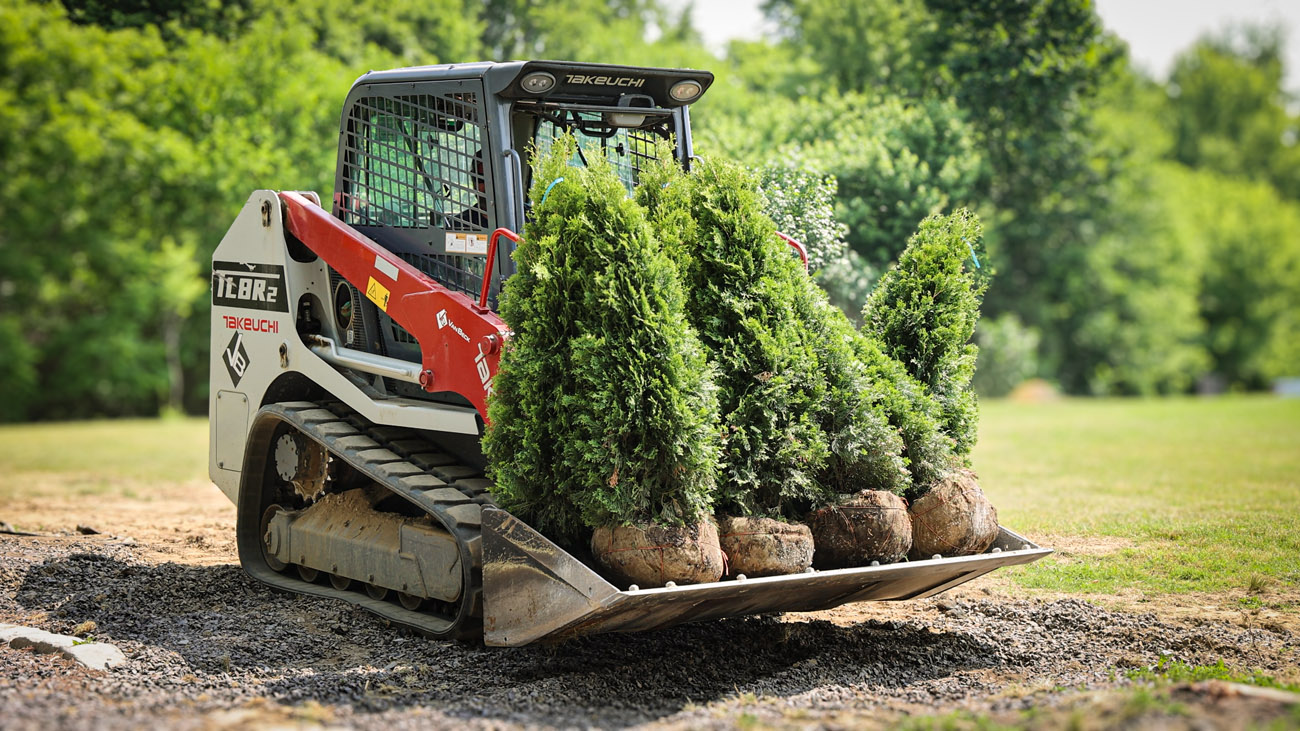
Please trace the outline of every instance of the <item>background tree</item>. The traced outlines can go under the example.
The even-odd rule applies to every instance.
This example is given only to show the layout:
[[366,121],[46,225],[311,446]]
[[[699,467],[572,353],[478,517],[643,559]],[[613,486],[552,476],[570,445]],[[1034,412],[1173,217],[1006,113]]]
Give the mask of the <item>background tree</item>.
[[[0,240],[0,385],[7,395],[0,420],[152,413],[177,406],[198,413],[206,407],[209,253],[252,188],[312,189],[331,196],[340,102],[352,80],[367,69],[461,60],[539,57],[712,69],[718,79],[692,112],[700,155],[736,159],[757,170],[796,170],[835,184],[834,211],[849,253],[828,258],[817,279],[851,318],[925,216],[964,205],[980,212],[991,264],[1000,271],[983,304],[990,317],[1015,316],[1028,340],[1037,339],[1036,372],[1075,394],[1178,393],[1195,387],[1258,388],[1295,369],[1296,296],[1281,280],[1300,248],[1291,220],[1300,189],[1294,97],[1283,86],[1283,37],[1274,29],[1238,28],[1208,36],[1182,54],[1168,79],[1149,79],[1127,69],[1123,45],[1107,34],[1087,0],[868,1],[772,0],[764,5],[782,30],[771,38],[732,43],[721,60],[706,51],[683,14],[656,0],[521,2],[303,0],[290,6],[259,0],[189,4],[162,0],[13,0],[0,8],[0,202],[7,218]],[[1001,341],[995,337],[984,346],[991,362]]]
[[1171,158],[1192,168],[1205,168],[1230,176],[1269,180],[1283,196],[1293,200],[1300,199],[1300,149],[1296,144],[1300,129],[1300,119],[1288,112],[1287,105],[1295,99],[1283,90],[1283,37],[1281,29],[1245,26],[1204,39],[1178,57],[1167,86],[1168,109],[1164,116],[1173,134]]
[[[62,418],[94,414],[156,414],[163,405],[200,411],[206,406],[208,278],[210,255],[248,193],[257,187],[330,191],[337,133],[337,108],[357,70],[350,64],[399,65],[363,28],[290,25],[285,7],[250,4],[232,38],[205,30],[202,16],[147,20],[148,4],[125,20],[109,13],[110,27],[72,23],[61,4],[24,3],[0,13],[0,97],[8,101],[0,112],[0,207],[12,213],[0,237],[0,309],[13,354],[12,372],[23,389],[6,408],[6,418]],[[295,6],[292,12],[319,20],[334,17],[329,0]],[[408,19],[401,4],[388,7],[395,27]],[[432,31],[423,40],[432,46],[458,47],[456,38],[444,45]],[[451,35],[461,37],[456,23],[441,23]],[[425,12],[457,12],[446,3]]]

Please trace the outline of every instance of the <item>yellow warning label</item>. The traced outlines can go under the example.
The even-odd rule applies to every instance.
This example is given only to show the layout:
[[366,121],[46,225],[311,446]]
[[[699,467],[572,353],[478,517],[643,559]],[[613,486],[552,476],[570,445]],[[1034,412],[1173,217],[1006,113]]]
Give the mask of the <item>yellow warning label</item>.
[[367,298],[377,305],[381,310],[386,312],[390,296],[390,291],[376,280],[373,276],[369,280],[366,292]]

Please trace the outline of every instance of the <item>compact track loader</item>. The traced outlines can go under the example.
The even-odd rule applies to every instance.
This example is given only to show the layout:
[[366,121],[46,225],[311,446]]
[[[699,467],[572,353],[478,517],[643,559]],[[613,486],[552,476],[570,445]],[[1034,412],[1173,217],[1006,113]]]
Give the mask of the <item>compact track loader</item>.
[[213,254],[210,477],[237,505],[237,540],[241,563],[250,575],[277,588],[349,601],[434,637],[482,637],[487,644],[512,646],[597,632],[636,631],[728,615],[825,609],[853,601],[905,599],[933,595],[1004,565],[1027,563],[1048,553],[1005,528],[989,554],[648,590],[613,586],[592,569],[589,557],[565,551],[493,503],[480,442],[500,353],[511,332],[493,310],[503,283],[513,272],[512,252],[528,216],[529,154],[568,132],[581,142],[575,165],[596,154],[610,159],[629,187],[666,139],[681,165],[691,165],[690,107],[714,80],[708,72],[538,61],[431,66],[368,73],[357,80],[346,97],[340,130],[334,197],[327,211],[314,193],[255,191]]

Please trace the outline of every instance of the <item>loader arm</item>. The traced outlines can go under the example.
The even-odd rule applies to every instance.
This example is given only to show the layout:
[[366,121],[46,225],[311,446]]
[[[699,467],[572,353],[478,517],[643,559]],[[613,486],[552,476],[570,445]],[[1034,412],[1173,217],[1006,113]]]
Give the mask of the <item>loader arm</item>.
[[504,321],[489,309],[462,293],[450,290],[334,216],[298,192],[278,193],[285,207],[287,230],[419,341],[421,357],[420,387],[429,392],[453,392],[469,400],[486,423],[488,400],[499,365],[501,349],[510,332]]

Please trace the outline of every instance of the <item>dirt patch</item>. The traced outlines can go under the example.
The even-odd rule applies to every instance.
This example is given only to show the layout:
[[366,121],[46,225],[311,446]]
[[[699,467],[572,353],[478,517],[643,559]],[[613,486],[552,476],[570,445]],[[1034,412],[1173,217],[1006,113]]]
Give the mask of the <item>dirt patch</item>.
[[[47,539],[74,538],[111,543],[124,541],[133,546],[142,559],[204,564],[229,562],[235,554],[235,506],[211,483],[206,481],[153,485],[131,481],[116,481],[111,489],[92,493],[80,493],[64,475],[44,483],[39,478],[25,486],[23,497],[0,500],[0,521],[8,522],[18,531],[42,533]],[[77,525],[89,526],[100,533],[95,536],[80,536],[77,531]]]
[[1036,540],[1041,545],[1050,547],[1058,554],[1064,556],[1102,556],[1116,553],[1124,549],[1135,547],[1136,543],[1129,539],[1110,536],[1082,536],[1046,535]]
[[[128,664],[101,674],[23,651],[0,650],[0,715],[7,728],[217,728],[274,725],[397,729],[439,727],[726,727],[755,721],[777,725],[866,727],[895,723],[906,716],[973,712],[996,717],[1087,702],[1090,693],[1128,692],[1127,670],[1154,665],[1163,655],[1190,665],[1225,664],[1285,678],[1300,658],[1300,641],[1290,627],[1188,618],[1166,611],[1135,611],[1068,598],[1028,599],[997,573],[934,600],[853,605],[814,614],[709,621],[651,633],[591,636],[562,646],[503,649],[425,640],[348,604],[275,592],[248,579],[236,564],[233,508],[212,486],[175,486],[149,502],[101,496],[92,510],[74,496],[4,503],[0,520],[67,531],[68,535],[32,537],[0,536],[0,620],[66,633],[81,623],[95,622],[95,636],[124,650]],[[71,535],[77,523],[89,523],[102,535]],[[1267,721],[1275,716],[1245,705],[1240,711]]]

